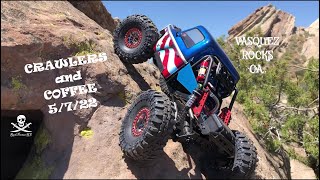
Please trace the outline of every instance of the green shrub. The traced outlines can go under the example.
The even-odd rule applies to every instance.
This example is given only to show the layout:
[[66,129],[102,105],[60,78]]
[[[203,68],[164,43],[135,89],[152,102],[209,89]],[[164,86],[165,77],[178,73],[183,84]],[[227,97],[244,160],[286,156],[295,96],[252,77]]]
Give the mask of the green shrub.
[[[281,57],[275,56],[273,60],[263,64],[267,71],[263,74],[252,74],[248,71],[248,67],[252,64],[262,63],[261,60],[241,60],[241,50],[245,47],[237,45],[234,41],[233,44],[225,43],[225,37],[221,37],[217,39],[218,43],[222,46],[240,74],[240,80],[237,85],[239,92],[237,101],[243,105],[244,111],[255,133],[262,137],[268,150],[275,153],[277,149],[281,148],[284,142],[288,146],[293,142],[300,144],[309,155],[307,159],[297,156],[295,152],[288,152],[293,157],[309,165],[319,163],[319,116],[310,108],[318,106],[319,102],[318,96],[319,92],[319,60],[312,58],[308,60],[309,62],[307,67],[302,67],[295,73],[291,71],[290,67],[296,60],[307,59],[300,55],[303,43],[308,35],[295,35],[290,40],[285,52]],[[261,36],[261,30],[257,29],[252,32],[247,33],[246,36]],[[278,130],[275,132],[269,130],[272,128]],[[286,104],[280,100],[287,100]],[[283,108],[279,108],[280,104]]]

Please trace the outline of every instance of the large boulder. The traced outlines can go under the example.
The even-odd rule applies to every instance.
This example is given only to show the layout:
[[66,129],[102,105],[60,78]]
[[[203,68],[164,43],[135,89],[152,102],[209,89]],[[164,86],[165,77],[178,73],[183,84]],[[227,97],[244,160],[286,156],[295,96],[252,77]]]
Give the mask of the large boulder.
[[315,174],[312,168],[309,167],[302,163],[297,160],[293,159],[290,160],[291,174],[291,179],[317,179]]
[[[37,178],[43,179],[49,177],[56,179],[69,178],[121,178],[137,179],[164,178],[205,178],[201,171],[206,157],[199,158],[200,150],[195,149],[194,157],[187,155],[179,143],[170,141],[165,148],[165,152],[154,166],[150,166],[143,168],[138,167],[135,163],[125,161],[118,143],[119,139],[118,134],[125,113],[132,100],[140,91],[151,88],[159,90],[158,82],[159,72],[156,68],[147,63],[132,65],[122,63],[113,51],[111,29],[103,27],[98,21],[90,19],[85,9],[81,12],[67,1],[6,1],[1,3],[1,110],[28,110],[35,109],[43,112],[43,118],[44,128],[49,132],[50,140],[46,140],[46,135],[40,133],[40,156],[30,163],[23,166],[30,172],[20,173],[22,178]],[[24,71],[24,66],[29,63],[36,63],[57,60],[61,58],[76,57],[81,55],[101,53],[105,52],[108,58],[106,61],[79,66],[45,71],[28,74]],[[43,91],[74,85],[88,84],[93,82],[99,90],[95,93],[84,95],[76,95],[68,98],[46,101],[43,96]],[[48,113],[48,104],[86,99],[92,97],[98,99],[99,107],[52,114]],[[262,148],[258,145],[259,157],[260,161],[256,172],[253,178],[281,178],[277,175],[278,167],[273,167]],[[239,105],[235,104],[234,113],[234,127],[249,134],[250,140],[255,138],[245,123],[246,119],[239,109]],[[76,73],[79,69],[83,80],[67,83],[56,84],[54,81],[57,76]],[[219,174],[212,174],[213,178]],[[100,10],[90,9],[94,12]],[[94,6],[88,5],[92,9]]]
[[[295,27],[295,17],[291,14],[276,8],[276,7],[271,4],[264,6],[259,8],[242,20],[229,29],[228,34],[228,41],[233,41],[237,37],[244,36],[248,32],[252,31],[256,29],[260,29],[263,37],[280,37],[279,45],[270,47],[273,50],[278,53],[279,57],[285,53],[289,46],[293,43],[297,43],[296,47],[297,46],[302,48],[297,48],[298,52],[297,53],[304,56],[306,58],[296,58],[301,60],[296,64],[302,64],[306,65],[308,61],[307,60],[312,57],[317,58],[319,57],[319,21],[317,20],[308,27]],[[293,42],[292,38],[296,38],[298,37],[300,38],[299,42]]]
[[301,53],[306,56],[307,59],[312,58],[310,57],[319,58],[319,19],[318,19],[315,21],[307,28],[305,30],[308,34],[308,36],[305,43],[303,45]]
[[[111,32],[103,28],[93,20],[89,18],[67,1],[1,1],[1,110],[41,110],[44,115],[44,128],[49,132],[50,140],[48,146],[43,149],[42,158],[48,166],[59,166],[59,162],[66,163],[71,155],[72,144],[75,136],[79,136],[81,131],[86,129],[92,115],[98,107],[93,107],[86,109],[76,110],[68,112],[64,109],[59,113],[52,114],[48,113],[48,105],[55,103],[72,102],[93,97],[98,100],[98,105],[102,104],[109,106],[121,105],[123,100],[128,101],[137,93],[151,87],[143,79],[134,66],[124,65],[114,53]],[[26,64],[39,63],[73,57],[73,59],[82,55],[102,53],[106,53],[107,59],[106,61],[59,69],[48,70],[40,72],[26,73],[24,69]],[[49,100],[44,99],[44,91],[60,88],[85,84],[94,83],[97,89],[96,93],[88,94]],[[55,83],[55,78],[61,75],[74,74],[80,70],[82,76],[81,80],[59,84]],[[148,76],[150,84],[154,86],[158,83],[154,78],[159,75],[157,70],[151,66],[144,66],[148,71],[152,71],[155,76]],[[90,11],[95,11],[95,6],[91,6],[94,2],[88,2]],[[105,28],[112,30],[113,26],[106,25]],[[112,121],[112,117],[106,116],[105,119]],[[96,11],[100,11],[100,4]]]
[[112,18],[111,14],[107,11],[105,7],[101,1],[88,1],[84,3],[85,2],[77,1],[69,1],[72,5],[82,12],[87,16],[99,24],[102,28],[107,29],[111,32],[116,28],[117,22]]
[[228,31],[229,37],[230,38],[234,38],[234,37],[243,35],[243,34],[252,30],[256,28],[260,27],[264,36],[282,37],[285,36],[292,34],[294,29],[295,17],[292,15],[286,12],[276,9],[273,5],[269,4],[269,5],[261,7],[256,10],[251,14],[244,19],[239,22],[235,25]]
[[257,9],[252,13],[242,20],[229,29],[228,34],[228,41],[233,41],[237,37],[244,36],[248,32],[253,31],[257,29],[261,29],[262,36],[267,37],[279,37],[279,46],[272,46],[266,47],[273,50],[277,50],[277,51],[281,56],[286,49],[290,40],[291,35],[292,35],[298,30],[295,26],[295,17],[288,13],[278,9],[271,4],[268,5],[264,6]]

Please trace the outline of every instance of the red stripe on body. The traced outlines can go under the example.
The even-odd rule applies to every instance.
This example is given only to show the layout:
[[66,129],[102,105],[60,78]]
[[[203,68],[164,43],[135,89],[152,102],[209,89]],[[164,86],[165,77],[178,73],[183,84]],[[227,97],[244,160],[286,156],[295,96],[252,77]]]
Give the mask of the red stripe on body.
[[162,65],[163,63],[163,68],[166,69],[167,69],[168,60],[169,56],[169,50],[167,49],[166,48],[165,53],[164,59]]
[[172,38],[169,43],[169,47],[173,47],[173,43]]
[[160,49],[164,49],[165,44],[167,39],[169,36],[170,35],[166,35],[163,39],[161,44]]
[[164,71],[163,69],[162,74],[166,79],[170,74],[167,69],[167,67],[169,56],[169,50],[167,49],[166,48],[165,53],[164,59],[162,64],[163,64]]
[[167,78],[171,75],[170,74],[167,69],[165,69],[162,71],[162,75],[166,78]]
[[178,56],[176,51],[175,49],[175,54],[174,63],[177,68],[180,69],[180,67],[184,65],[184,63],[182,59]]

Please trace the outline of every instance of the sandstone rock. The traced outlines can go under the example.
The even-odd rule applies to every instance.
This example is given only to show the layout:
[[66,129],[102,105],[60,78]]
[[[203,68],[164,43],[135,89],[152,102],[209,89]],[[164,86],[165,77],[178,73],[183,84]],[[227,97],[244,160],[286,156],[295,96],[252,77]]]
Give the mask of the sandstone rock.
[[107,11],[105,7],[101,1],[69,1],[73,6],[82,12],[87,16],[99,24],[102,28],[107,29],[111,32],[114,30],[117,24],[111,16],[111,14]]
[[259,8],[254,12],[244,19],[235,25],[228,31],[229,36],[229,40],[237,36],[241,36],[245,34],[245,33],[255,29],[256,28],[260,27],[264,36],[282,37],[285,36],[289,35],[293,32],[295,19],[291,14],[276,9],[273,5],[269,4],[269,5]]
[[[44,114],[43,122],[51,137],[50,143],[43,153],[43,158],[50,167],[52,165],[58,167],[54,171],[60,172],[65,171],[65,164],[71,156],[72,149],[75,136],[79,136],[79,132],[86,127],[95,111],[98,107],[84,109],[68,112],[63,109],[61,113],[51,114],[48,113],[48,105],[55,103],[59,104],[62,102],[74,102],[77,100],[93,97],[97,99],[99,105],[104,104],[108,110],[111,106],[123,106],[129,97],[119,98],[120,93],[134,94],[151,87],[145,83],[143,87],[140,82],[134,80],[138,79],[143,80],[141,76],[133,66],[130,66],[130,72],[128,72],[126,67],[113,52],[113,47],[112,36],[109,30],[105,30],[93,20],[88,17],[66,1],[1,1],[1,8],[1,110],[29,110],[34,109],[41,110]],[[107,61],[88,64],[80,66],[57,69],[27,74],[24,70],[25,64],[50,61],[71,57],[78,55],[95,54],[100,52],[105,52],[108,58]],[[90,83],[95,83],[98,89],[98,93],[83,95],[77,95],[55,100],[45,100],[42,93],[46,90],[52,90],[58,88],[79,85]],[[81,71],[82,79],[74,82],[57,84],[55,82],[55,78],[61,75],[74,74],[79,70]],[[150,75],[144,79],[154,78],[152,80],[148,80],[156,85],[157,81],[154,77]],[[114,121],[112,116],[106,115],[104,118],[109,121]],[[99,6],[90,6],[90,10],[94,11],[94,7],[99,8]],[[87,2],[89,3],[95,4],[95,2]],[[97,12],[101,11],[97,8]]]
[[[304,30],[309,34],[306,41],[303,45],[303,47],[301,53],[306,56],[307,59],[312,58],[310,57],[319,58],[319,19],[316,20],[316,21],[312,23],[309,27]],[[306,66],[307,64],[308,63],[303,64]]]
[[241,21],[232,27],[228,32],[229,36],[227,41],[233,41],[234,37],[244,36],[248,32],[252,31],[259,28],[261,32],[264,37],[279,37],[279,45],[277,46],[266,47],[275,51],[280,56],[285,52],[287,47],[290,40],[291,35],[296,32],[295,21],[295,17],[288,13],[278,9],[269,3],[269,5],[261,7]]
[[[235,37],[243,36],[246,33],[256,29],[256,28],[260,28],[263,36],[280,37],[280,42],[279,46],[266,47],[273,50],[280,58],[286,51],[289,46],[293,43],[299,43],[295,45],[300,53],[296,55],[297,62],[291,62],[294,64],[300,64],[306,66],[308,63],[309,58],[313,57],[315,58],[319,58],[319,20],[317,20],[313,23],[308,28],[300,27],[295,27],[295,17],[288,13],[278,9],[271,4],[261,7],[256,10],[251,14],[241,21],[232,27],[228,32],[229,36],[228,41],[233,41]],[[298,36],[304,37],[298,42],[292,42],[292,37],[296,37]],[[301,57],[297,56],[301,55]]]
[[311,34],[319,33],[319,18],[313,22],[307,29]]
[[[1,3],[1,76],[1,110],[15,109],[19,110],[40,109],[44,114],[44,123],[51,136],[51,141],[49,145],[41,155],[47,165],[55,167],[50,177],[55,179],[70,178],[121,178],[139,179],[164,178],[205,178],[201,171],[201,159],[187,155],[183,151],[181,144],[170,141],[166,147],[165,152],[156,165],[140,168],[133,163],[125,162],[118,144],[118,135],[122,120],[129,105],[127,101],[134,97],[142,90],[159,88],[158,84],[159,71],[150,64],[146,63],[135,65],[123,64],[113,52],[112,37],[110,31],[102,28],[99,24],[88,17],[66,1],[39,1],[35,2],[27,1],[7,1]],[[47,113],[47,105],[53,103],[43,99],[43,90],[87,83],[95,83],[98,89],[96,94],[84,96],[77,95],[71,98],[60,99],[54,102],[58,103],[68,101],[73,101],[93,96],[99,101],[100,107],[70,112],[63,112],[52,115]],[[73,56],[78,53],[88,53],[91,52],[106,52],[108,57],[107,62],[99,63],[29,74],[24,73],[23,67],[27,63],[40,62]],[[246,118],[237,102],[233,108],[235,121],[230,122],[232,127],[247,133],[257,146],[259,159],[258,166],[253,178],[267,179],[274,178],[278,179],[283,177],[278,175],[277,167],[272,166],[267,158],[268,154],[259,144],[250,129]],[[83,80],[72,83],[54,84],[54,78],[63,74],[75,73],[77,70],[81,70]],[[88,126],[93,132],[93,136],[89,139],[81,137],[79,131]],[[200,154],[198,149],[196,155]],[[213,173],[213,177],[218,175]]]
[[293,159],[290,160],[291,172],[291,179],[317,179],[315,174],[312,168],[309,167],[302,163],[297,160]]

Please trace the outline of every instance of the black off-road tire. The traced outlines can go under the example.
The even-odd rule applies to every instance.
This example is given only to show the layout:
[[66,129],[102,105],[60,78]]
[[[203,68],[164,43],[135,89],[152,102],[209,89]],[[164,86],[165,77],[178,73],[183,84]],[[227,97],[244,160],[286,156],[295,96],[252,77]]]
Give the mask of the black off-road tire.
[[[127,157],[142,162],[146,162],[157,158],[157,156],[163,153],[163,148],[166,144],[173,130],[173,125],[175,116],[175,110],[174,105],[166,95],[160,92],[152,90],[148,90],[141,93],[134,102],[129,109],[122,123],[119,140],[121,149]],[[133,122],[139,110],[146,107],[150,109],[150,117],[141,135],[139,136],[134,136],[132,132]]]
[[[215,146],[216,150],[212,149],[210,151],[204,150],[208,155],[204,156],[202,168],[204,170],[203,174],[209,179],[250,179],[256,167],[257,160],[257,154],[256,149],[253,144],[251,140],[250,140],[242,133],[238,131],[233,131],[235,138],[235,157],[231,159],[225,154],[222,154],[216,151],[219,146]],[[210,149],[208,145],[208,141],[202,139],[199,143],[205,146]]]
[[[155,25],[147,16],[143,15],[133,15],[129,16],[125,19],[118,25],[114,31],[113,36],[114,48],[115,52],[119,57],[123,61],[132,64],[141,63],[152,57],[153,57],[154,52],[153,48],[159,38],[158,30]],[[125,45],[125,35],[131,28],[138,28],[142,33],[142,39],[140,44],[136,47],[130,48]]]
[[230,178],[237,179],[248,179],[253,173],[256,167],[256,164],[258,160],[257,158],[257,154],[256,149],[252,141],[246,137],[246,135],[238,131],[233,130],[236,138],[235,139],[235,156],[232,168],[231,169],[231,174]]

